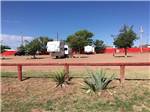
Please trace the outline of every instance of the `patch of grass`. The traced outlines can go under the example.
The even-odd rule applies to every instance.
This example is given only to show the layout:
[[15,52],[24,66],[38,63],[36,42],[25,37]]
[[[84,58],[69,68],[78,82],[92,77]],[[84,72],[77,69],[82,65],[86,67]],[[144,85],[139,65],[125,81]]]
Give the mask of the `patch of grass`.
[[[127,69],[126,67],[125,75],[127,79],[150,79],[150,73],[148,69],[146,70],[137,70]],[[28,71],[23,71],[23,76],[26,77],[44,78],[49,78],[53,77],[53,73],[54,75],[55,71],[43,71],[35,70],[32,70]],[[70,69],[70,71],[69,75],[72,77],[82,78],[89,77],[89,75],[87,75],[87,70],[89,69],[86,69],[82,71],[78,71]],[[115,78],[119,78],[120,77],[119,74],[119,69],[104,69],[106,72],[106,76],[110,77],[109,76],[109,74],[116,74]],[[13,72],[1,71],[1,76],[4,77],[17,77],[17,72]],[[58,70],[60,71],[63,69]]]
[[[22,73],[23,75],[21,76],[26,77],[42,78],[49,78],[53,77],[53,75],[54,73],[50,71],[51,72],[37,71],[27,71]],[[16,72],[1,72],[1,77],[15,78],[16,78],[18,73]]]
[[131,112],[130,111],[132,112],[133,110],[132,108],[133,104],[133,103],[130,98],[130,100],[123,101],[125,100],[120,99],[119,97],[115,97],[115,109],[118,110],[118,106],[119,107],[125,111]]
[[9,78],[13,77],[17,77],[17,72],[1,72],[1,77],[11,77]]
[[[130,99],[126,101],[123,101],[120,99],[115,98],[115,101],[107,101],[103,100],[99,97],[96,99],[90,96],[89,97],[79,96],[81,97],[73,96],[67,96],[65,97],[59,98],[59,100],[57,99],[53,100],[49,100],[45,103],[26,102],[17,102],[15,101],[10,103],[2,102],[2,112],[31,112],[32,109],[39,109],[39,108],[43,110],[57,112],[64,112],[68,111],[77,112],[112,112],[117,111],[115,112],[120,112],[120,110],[124,110],[126,112],[137,112],[138,109],[141,112],[149,112],[148,107],[147,108],[143,108],[141,105],[137,105],[133,99]],[[140,100],[136,100],[136,102],[142,101]],[[142,107],[140,108],[138,108],[138,107]],[[136,110],[136,106],[137,108]]]
[[[137,91],[134,91],[128,95],[125,93],[120,93],[121,95],[125,94],[123,95],[127,97],[125,98],[123,98],[119,95],[115,95],[114,98],[115,105],[116,111],[118,108],[116,107],[120,107],[126,112],[137,112],[150,111],[150,103],[149,101],[150,91],[146,90],[148,89],[136,88]],[[141,94],[138,93],[143,93]]]
[[52,100],[48,100],[43,106],[43,108],[47,111],[52,111],[53,109],[53,104]]
[[32,109],[37,108],[42,108],[43,103],[42,105],[39,101],[39,103],[37,102],[28,101],[24,102],[17,99],[12,101],[11,100],[9,101],[2,100],[1,110],[2,109],[1,111],[4,112],[31,112]]
[[50,71],[45,71],[47,72],[43,71],[27,71],[23,73],[25,77],[29,77],[42,78],[49,78],[53,77],[54,72]]
[[[27,80],[21,82],[14,78],[2,78],[2,93],[1,97],[2,101],[1,106],[2,112],[30,112],[34,109],[39,109],[48,111],[53,112],[87,112],[124,112],[150,112],[150,100],[149,98],[150,96],[149,81],[130,81],[126,80],[125,82],[125,86],[123,87],[119,86],[119,81],[116,80],[112,81],[111,86],[110,84],[109,92],[105,90],[103,91],[107,93],[108,94],[102,96],[86,94],[85,93],[81,88],[81,82],[83,85],[83,79],[79,79],[77,78],[73,80],[73,84],[70,86],[65,87],[67,88],[58,89],[54,87],[55,83],[51,79],[43,78],[34,78]],[[113,87],[115,88],[110,88]],[[110,92],[111,94],[108,93]]]

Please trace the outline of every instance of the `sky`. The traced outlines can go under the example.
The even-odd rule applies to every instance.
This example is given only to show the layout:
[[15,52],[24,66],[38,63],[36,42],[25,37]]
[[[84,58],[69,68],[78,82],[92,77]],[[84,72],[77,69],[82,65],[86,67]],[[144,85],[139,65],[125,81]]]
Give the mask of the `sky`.
[[[130,26],[133,25],[133,30],[139,35],[140,26],[142,26],[144,30],[142,42],[145,43],[150,43],[150,1],[145,1],[131,2],[127,1],[125,2],[117,1],[115,2],[111,1],[107,2],[97,1],[93,2],[91,1],[87,2],[83,1],[77,1],[71,2],[68,1],[64,2],[60,1],[55,2],[49,1],[41,2],[43,1],[26,1],[22,2],[12,1],[2,1],[1,4],[1,43],[8,45],[14,49],[21,44],[21,36],[23,36],[24,40],[28,40],[30,41],[34,38],[41,36],[47,36],[50,38],[56,39],[57,31],[60,41],[66,39],[69,35],[73,34],[77,31],[84,29],[88,30],[94,34],[93,39],[98,39],[103,40],[106,45],[113,46],[113,37],[110,35],[116,35],[119,33],[119,29],[125,24]],[[134,43],[138,46],[140,43],[140,39]]]

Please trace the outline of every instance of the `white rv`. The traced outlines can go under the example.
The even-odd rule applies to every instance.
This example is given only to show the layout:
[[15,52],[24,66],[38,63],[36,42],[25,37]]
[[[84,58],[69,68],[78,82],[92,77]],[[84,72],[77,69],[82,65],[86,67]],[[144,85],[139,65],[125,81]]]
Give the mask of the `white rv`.
[[84,46],[84,52],[88,54],[90,53],[94,53],[95,51],[95,47],[94,46],[86,45],[88,46]]
[[50,52],[51,56],[54,57],[59,58],[64,57],[66,57],[64,58],[69,57],[69,50],[68,45],[65,45],[65,42],[61,41],[51,41],[47,43],[47,52]]

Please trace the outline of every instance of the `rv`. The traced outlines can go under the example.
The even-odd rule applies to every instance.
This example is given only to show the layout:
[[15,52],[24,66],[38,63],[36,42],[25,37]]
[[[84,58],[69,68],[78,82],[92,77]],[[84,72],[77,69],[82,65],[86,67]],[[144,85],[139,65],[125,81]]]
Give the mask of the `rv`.
[[52,57],[61,58],[65,57],[63,58],[65,58],[69,57],[69,48],[67,44],[66,46],[64,41],[51,41],[47,43],[47,52],[49,52],[50,53]]
[[91,54],[92,52],[92,55],[95,51],[95,47],[94,46],[86,45],[88,46],[84,46],[84,52],[87,54]]

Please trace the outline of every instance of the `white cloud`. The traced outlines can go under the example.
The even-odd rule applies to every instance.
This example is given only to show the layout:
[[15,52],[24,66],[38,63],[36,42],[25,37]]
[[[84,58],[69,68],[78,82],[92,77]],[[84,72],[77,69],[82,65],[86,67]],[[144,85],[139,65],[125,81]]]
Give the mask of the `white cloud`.
[[[6,34],[2,34],[1,33],[0,38],[1,43],[9,46],[14,49],[15,49],[19,46],[21,45],[21,35],[12,35]],[[30,36],[23,36],[23,40],[31,41],[34,37]]]

